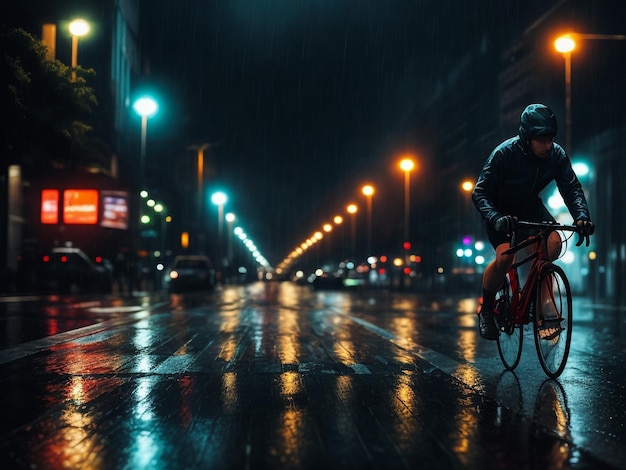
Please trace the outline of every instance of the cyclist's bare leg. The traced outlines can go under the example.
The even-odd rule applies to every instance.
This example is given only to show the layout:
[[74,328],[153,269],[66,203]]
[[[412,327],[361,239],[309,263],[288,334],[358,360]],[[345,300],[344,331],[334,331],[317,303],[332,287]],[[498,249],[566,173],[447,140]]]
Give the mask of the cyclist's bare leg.
[[548,257],[550,261],[554,261],[558,258],[562,248],[562,241],[561,237],[558,232],[551,232],[547,241]]
[[[552,283],[545,282],[540,284],[539,288],[541,289],[540,297],[541,301],[541,308],[540,308],[543,319],[553,319],[559,316],[553,305],[551,300],[553,297],[552,292]],[[552,232],[547,242],[548,257],[551,262],[558,258],[562,248],[562,240],[558,232]],[[543,325],[547,328],[541,331],[547,340],[560,332],[560,325],[549,324]]]
[[485,269],[483,277],[483,287],[485,291],[496,293],[500,288],[508,271],[512,264],[515,256],[511,254],[504,254],[504,252],[510,248],[510,243],[504,243],[496,246],[496,258]]

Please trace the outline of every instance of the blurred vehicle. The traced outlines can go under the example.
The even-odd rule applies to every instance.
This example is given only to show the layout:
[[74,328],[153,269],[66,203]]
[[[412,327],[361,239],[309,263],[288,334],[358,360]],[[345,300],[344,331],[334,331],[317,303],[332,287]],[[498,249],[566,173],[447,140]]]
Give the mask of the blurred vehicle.
[[210,292],[214,290],[216,285],[216,272],[209,258],[203,255],[179,255],[174,258],[172,265],[165,279],[167,284],[168,292],[172,293],[176,293],[192,291],[203,291]]
[[317,276],[313,279],[311,283],[313,288],[317,290],[322,290],[327,289],[331,290],[344,289],[344,280],[339,276],[335,275],[331,275],[324,273],[323,275]]
[[99,257],[94,260],[90,259],[81,249],[73,247],[56,247],[44,253],[32,263],[31,269],[34,283],[33,287],[36,292],[45,293],[75,294],[80,293],[111,293],[113,275],[111,266],[103,259]]

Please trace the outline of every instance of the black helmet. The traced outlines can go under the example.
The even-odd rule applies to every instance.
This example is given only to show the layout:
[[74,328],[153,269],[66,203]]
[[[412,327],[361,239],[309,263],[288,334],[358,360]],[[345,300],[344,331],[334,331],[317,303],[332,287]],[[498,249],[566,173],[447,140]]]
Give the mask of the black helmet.
[[520,138],[525,145],[529,145],[530,139],[537,136],[556,135],[558,128],[557,122],[554,113],[546,106],[542,104],[532,104],[527,106],[521,115],[520,119],[519,134]]

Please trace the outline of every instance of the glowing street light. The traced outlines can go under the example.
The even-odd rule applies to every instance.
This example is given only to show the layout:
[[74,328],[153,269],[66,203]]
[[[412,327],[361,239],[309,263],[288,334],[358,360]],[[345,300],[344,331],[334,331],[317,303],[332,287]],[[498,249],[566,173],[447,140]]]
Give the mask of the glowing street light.
[[227,242],[228,240],[227,255],[229,262],[233,257],[233,251],[232,242],[233,230],[232,226],[236,218],[235,213],[230,212],[225,215],[225,219],[227,223],[228,231]]
[[201,217],[203,210],[203,196],[204,164],[204,151],[210,146],[207,142],[199,145],[193,145],[188,147],[189,150],[195,150],[197,153],[197,212],[199,217]]
[[350,203],[346,208],[346,210],[351,216],[351,243],[352,251],[351,255],[355,257],[355,251],[356,251],[355,247],[356,231],[356,214],[358,211],[358,205]]
[[328,241],[326,245],[327,245],[328,256],[330,259],[331,253],[331,247],[332,239],[330,238],[330,234],[333,230],[333,225],[330,223],[324,223],[322,227],[323,232],[327,234]]
[[72,37],[71,60],[71,79],[73,83],[76,79],[76,75],[78,48],[78,38],[84,36],[89,33],[90,29],[89,23],[83,19],[75,19],[69,23],[69,31]]
[[575,48],[576,44],[574,38],[568,35],[557,38],[554,44],[556,50],[563,54],[565,66],[565,114],[566,136],[566,151],[571,153],[571,70],[571,53]]
[[467,224],[471,234],[474,234],[475,229],[474,218],[469,219],[470,215],[471,202],[471,194],[474,188],[474,181],[469,180],[465,179],[460,184],[460,188],[462,196],[459,199],[459,236],[463,235],[462,234],[462,219],[472,220]]
[[566,134],[566,151],[571,152],[571,105],[571,53],[576,48],[576,39],[597,40],[626,40],[626,35],[585,34],[577,33],[568,33],[557,38],[554,42],[554,46],[557,51],[563,54],[565,65],[565,112]]
[[222,256],[222,243],[223,221],[224,218],[223,213],[224,206],[227,201],[227,196],[223,191],[214,192],[211,198],[212,203],[218,206],[218,264],[220,267],[220,274],[221,276]]
[[400,161],[399,165],[402,171],[404,171],[405,177],[404,193],[405,197],[404,204],[404,242],[409,242],[409,225],[410,203],[410,173],[415,167],[415,162],[410,158],[405,158]]
[[369,257],[372,253],[371,254],[372,222],[372,198],[375,192],[374,186],[367,184],[362,187],[362,193],[366,196],[367,200],[367,252],[366,256]]
[[146,140],[147,128],[147,119],[155,115],[158,110],[158,104],[154,99],[148,96],[144,96],[136,100],[133,105],[133,108],[137,114],[141,116],[141,141],[140,164],[140,184],[143,189],[144,185],[145,169]]

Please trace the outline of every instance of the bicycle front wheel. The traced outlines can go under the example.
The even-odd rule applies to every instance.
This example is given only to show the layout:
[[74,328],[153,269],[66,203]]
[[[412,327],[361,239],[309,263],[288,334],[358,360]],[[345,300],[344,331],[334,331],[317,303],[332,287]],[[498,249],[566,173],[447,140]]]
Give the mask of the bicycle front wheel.
[[535,312],[533,325],[535,344],[539,361],[545,373],[552,378],[559,378],[565,367],[570,349],[572,330],[572,297],[569,282],[562,268],[553,264],[547,264],[542,269],[536,285],[536,293]]
[[498,293],[495,301],[496,319],[500,332],[497,343],[500,357],[503,364],[506,369],[512,371],[518,366],[521,357],[523,341],[523,326],[515,324],[513,320],[511,287],[507,279]]

